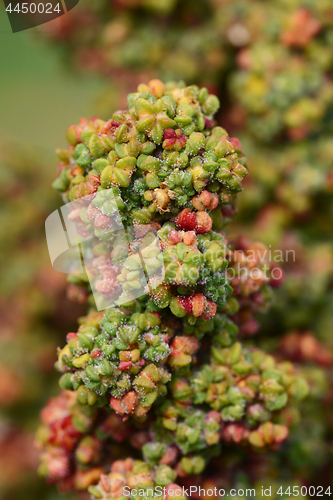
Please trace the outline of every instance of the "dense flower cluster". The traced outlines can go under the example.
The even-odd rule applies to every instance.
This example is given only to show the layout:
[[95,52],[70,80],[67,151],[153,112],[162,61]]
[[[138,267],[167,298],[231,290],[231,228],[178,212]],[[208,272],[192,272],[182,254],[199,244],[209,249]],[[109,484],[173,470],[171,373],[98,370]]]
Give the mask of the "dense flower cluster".
[[[160,465],[154,469],[144,462],[140,460],[133,460],[131,457],[124,460],[117,460],[112,464],[110,473],[102,475],[97,485],[89,488],[92,498],[102,499],[117,498],[127,492],[127,497],[132,490],[151,491],[154,493],[154,497],[161,499],[164,498],[169,499],[168,491],[179,489],[181,492],[179,485],[172,483],[177,474],[171,468],[166,465]],[[178,495],[181,500],[185,498],[183,495]],[[156,495],[159,490],[161,495]],[[147,497],[153,493],[147,493]],[[164,487],[166,493],[163,494]]]
[[[148,284],[148,293],[159,308],[169,307],[174,315],[181,317],[187,314],[205,319],[214,316],[217,307],[230,292],[224,272],[226,265],[226,243],[223,235],[213,232],[215,226],[219,231],[224,224],[224,214],[231,210],[234,196],[241,188],[241,182],[247,171],[238,140],[229,137],[223,128],[213,126],[213,116],[219,105],[218,99],[203,88],[167,85],[155,80],[146,85],[139,85],[138,92],[128,95],[128,111],[116,112],[108,122],[97,119],[81,121],[80,125],[70,127],[66,134],[71,149],[58,152],[60,160],[59,175],[53,186],[64,194],[64,199],[70,201],[77,200],[69,218],[75,222],[79,235],[93,233],[97,240],[94,245],[90,266],[100,269],[100,275],[96,282],[96,289],[104,298],[121,286],[122,292],[120,299],[124,303],[134,298],[133,292],[143,286],[139,257],[128,254],[128,248],[139,243],[151,275]],[[155,269],[165,265],[164,281],[156,280]],[[174,130],[182,132],[181,144],[168,138]],[[122,227],[133,229],[115,238],[115,231]],[[120,274],[117,265],[127,256]],[[154,233],[160,241],[160,250],[154,243]]]
[[95,405],[97,401],[101,405],[106,404],[111,397],[110,406],[119,414],[127,414],[132,413],[137,416],[143,416],[149,409],[156,399],[166,394],[166,383],[170,381],[170,374],[165,367],[166,360],[171,352],[168,332],[172,336],[167,327],[160,328],[161,322],[159,316],[148,312],[136,313],[126,316],[126,311],[109,309],[105,314],[97,328],[89,325],[89,317],[86,324],[80,326],[78,334],[72,333],[67,335],[68,344],[59,353],[59,370],[65,372],[61,380],[61,386],[67,389],[77,389],[79,401],[83,404]]
[[[93,309],[81,320],[78,331],[67,334],[67,344],[58,351],[57,369],[62,373],[60,385],[64,391],[43,410],[37,441],[42,451],[41,473],[64,488],[88,489],[94,498],[117,498],[125,486],[129,488],[162,486],[166,488],[165,499],[177,482],[202,473],[222,445],[276,450],[288,438],[291,421],[283,416],[308,395],[308,383],[289,362],[279,362],[258,348],[243,345],[237,338],[238,332],[248,334],[256,312],[268,305],[271,285],[276,286],[264,245],[245,242],[232,246],[223,231],[235,212],[234,201],[247,171],[239,140],[229,135],[213,121],[220,102],[204,88],[153,80],[128,96],[128,110],[117,111],[108,122],[96,118],[85,120],[67,130],[68,150],[59,151],[59,171],[54,185],[68,204],[68,217],[79,235],[90,240],[86,276],[71,275],[70,281],[80,299],[92,293],[105,301],[103,311]],[[114,446],[118,441],[124,445],[121,454]]]

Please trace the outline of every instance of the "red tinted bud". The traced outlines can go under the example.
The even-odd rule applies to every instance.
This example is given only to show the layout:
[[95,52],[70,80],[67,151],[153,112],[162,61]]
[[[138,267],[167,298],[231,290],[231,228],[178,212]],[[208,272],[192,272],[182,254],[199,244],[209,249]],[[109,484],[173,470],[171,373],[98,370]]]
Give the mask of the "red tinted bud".
[[73,339],[76,339],[78,337],[77,333],[71,332],[69,332],[66,337],[66,341],[68,342]]
[[178,300],[180,306],[185,310],[187,314],[191,314],[192,312],[192,304],[191,300],[192,296],[191,297],[185,296],[187,297],[179,297]]
[[197,223],[196,230],[197,234],[204,234],[209,232],[212,228],[212,220],[210,216],[206,212],[202,211],[197,213]]
[[107,122],[101,127],[100,132],[102,134],[108,134],[110,131],[111,133],[115,130],[122,124],[120,123],[115,122],[112,120],[110,120]]
[[119,364],[118,368],[122,371],[129,370],[131,368],[132,364],[132,362],[130,361],[121,361]]
[[243,149],[242,148],[241,144],[238,138],[234,137],[230,137],[229,139],[229,143],[230,141],[231,143],[235,148],[235,149],[239,150]]
[[186,208],[178,215],[175,222],[178,229],[185,231],[188,231],[195,230],[197,225],[197,217],[195,213],[196,212],[191,212],[189,208]]
[[132,413],[138,401],[138,397],[135,391],[131,391],[124,395],[122,399],[111,397],[110,404],[111,408],[112,407],[115,412],[121,415],[126,415]]
[[94,358],[100,358],[102,353],[101,352],[100,350],[96,349],[94,349],[91,354],[91,357]]
[[244,425],[240,424],[230,424],[221,430],[221,439],[226,442],[231,443],[229,442],[240,443],[241,441],[245,441],[249,438],[250,432]]

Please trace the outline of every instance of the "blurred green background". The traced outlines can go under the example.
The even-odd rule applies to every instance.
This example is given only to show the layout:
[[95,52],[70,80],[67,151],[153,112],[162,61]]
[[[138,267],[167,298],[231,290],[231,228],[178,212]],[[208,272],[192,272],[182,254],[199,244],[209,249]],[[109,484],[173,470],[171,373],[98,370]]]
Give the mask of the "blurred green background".
[[[14,34],[10,31],[10,24],[4,8],[0,8],[0,65],[1,71],[0,118],[0,127],[1,141],[10,139],[22,144],[29,144],[41,149],[46,153],[52,151],[56,148],[65,146],[64,132],[69,123],[78,121],[81,116],[89,115],[93,110],[94,97],[107,86],[106,81],[95,75],[87,75],[83,76],[68,73],[61,64],[61,53],[36,36],[37,28]],[[49,167],[54,173],[54,165]]]

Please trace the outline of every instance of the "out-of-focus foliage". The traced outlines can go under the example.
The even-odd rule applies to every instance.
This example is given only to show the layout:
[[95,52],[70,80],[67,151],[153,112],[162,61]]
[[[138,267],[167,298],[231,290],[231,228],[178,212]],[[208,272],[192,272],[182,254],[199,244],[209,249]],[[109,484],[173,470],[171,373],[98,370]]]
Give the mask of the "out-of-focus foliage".
[[[280,415],[278,424],[290,427],[290,436],[278,454],[247,452],[236,460],[234,448],[211,462],[210,474],[181,479],[189,484],[234,486],[229,479],[234,476],[236,485],[262,484],[265,476],[268,486],[279,483],[275,471],[279,469],[287,487],[296,484],[326,484],[332,470],[333,408],[331,355],[333,347],[333,249],[332,226],[333,217],[332,80],[333,45],[333,8],[331,0],[117,0],[81,0],[78,6],[68,14],[41,28],[54,45],[61,45],[68,68],[100,73],[110,79],[110,91],[98,96],[95,113],[108,120],[114,110],[124,106],[126,93],[133,90],[138,82],[156,78],[181,80],[205,85],[220,97],[221,105],[219,123],[240,138],[248,160],[249,175],[243,180],[244,192],[239,198],[236,220],[230,231],[235,236],[242,234],[266,244],[276,262],[284,271],[284,285],[275,292],[275,299],[263,288],[249,299],[241,295],[239,311],[231,311],[245,343],[258,346],[274,355],[278,361],[289,358],[306,377],[310,385],[310,395],[299,409],[289,408]],[[5,499],[23,498],[20,484],[29,477],[32,499],[43,487],[32,476],[36,463],[31,450],[31,433],[38,408],[43,403],[53,381],[52,368],[55,346],[64,344],[63,333],[77,314],[63,302],[63,281],[49,269],[40,221],[57,206],[48,188],[49,178],[38,162],[14,148],[6,154],[6,167],[1,174],[1,189],[5,200],[0,215],[1,244],[8,264],[2,265],[0,289],[6,296],[0,304],[6,327],[1,339],[3,360],[0,377],[0,404],[2,408],[4,436],[0,446],[9,450],[8,459],[1,468],[8,493]],[[90,455],[97,462],[98,444],[92,439],[80,445],[79,461]],[[244,439],[244,427],[228,426],[223,438],[238,443]],[[245,252],[250,243],[244,239],[235,239],[237,248]],[[113,442],[109,449],[118,457],[126,458]],[[120,430],[112,420],[104,436]],[[190,471],[201,465],[196,460],[186,465]],[[176,389],[185,398],[187,387],[180,384]],[[22,413],[27,414],[25,424],[15,424]],[[89,478],[82,475],[80,487],[85,487]],[[239,289],[235,279],[234,294],[240,300]],[[21,443],[20,461],[15,443]],[[267,315],[262,315],[269,303],[272,307]],[[17,482],[16,493],[12,488],[14,476]],[[136,448],[144,443],[137,436]],[[15,429],[7,424],[13,418]],[[238,474],[239,467],[247,474]]]
[[45,393],[54,390],[56,383],[54,375],[55,350],[62,336],[63,329],[72,323],[79,311],[65,307],[65,277],[53,271],[50,266],[44,231],[44,220],[56,207],[56,198],[48,193],[50,170],[44,168],[45,155],[15,143],[2,143],[0,157],[0,186],[1,196],[0,209],[1,255],[0,311],[2,326],[0,336],[0,431],[1,469],[0,476],[3,498],[7,500],[33,499],[39,496],[49,499],[54,498],[54,491],[41,485],[34,474],[39,460],[33,446],[37,413],[45,400]]

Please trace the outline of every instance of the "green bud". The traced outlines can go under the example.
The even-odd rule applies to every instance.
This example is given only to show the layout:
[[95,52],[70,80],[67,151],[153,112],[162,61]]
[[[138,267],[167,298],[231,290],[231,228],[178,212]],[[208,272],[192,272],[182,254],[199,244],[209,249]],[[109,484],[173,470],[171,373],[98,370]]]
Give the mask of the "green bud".
[[99,382],[100,380],[100,376],[97,370],[97,367],[89,366],[89,364],[86,368],[85,372],[88,378],[93,381],[95,382]]
[[68,184],[61,179],[62,178],[58,178],[54,180],[52,184],[52,188],[58,191],[63,192],[67,190]]
[[159,170],[161,166],[160,160],[158,158],[151,156],[147,156],[142,162],[141,160],[145,155],[140,155],[139,159],[138,160],[138,165],[140,169],[149,172],[155,172]]
[[206,87],[202,87],[199,92],[198,95],[198,100],[201,106],[202,105],[203,105],[206,100],[207,100],[209,95],[208,91]]
[[75,146],[76,145],[78,141],[76,135],[76,128],[74,125],[69,127],[68,128],[66,132],[66,139],[69,144],[73,146]]
[[82,142],[87,146],[89,147],[89,142],[92,135],[96,135],[94,131],[87,129],[89,130],[85,130],[82,132],[80,137]]
[[128,137],[127,134],[127,125],[124,123],[123,123],[116,129],[115,133],[115,137],[117,142],[120,143],[126,142]]
[[205,147],[205,142],[206,142],[205,138],[203,134],[199,132],[195,132],[191,133],[188,139],[186,144],[185,153],[189,154],[190,155],[194,155],[198,154],[199,151]]
[[113,373],[112,367],[110,363],[107,359],[103,359],[99,365],[99,368],[100,372],[102,375],[110,377]]
[[180,462],[180,466],[184,471],[185,472],[190,475],[195,474],[193,475],[201,474],[203,471],[205,467],[205,459],[199,456],[194,456],[196,457],[183,457]]
[[98,486],[93,485],[88,487],[88,491],[94,498],[98,499],[102,499],[103,497],[103,493]]
[[153,404],[156,399],[158,395],[158,391],[156,390],[154,390],[144,394],[140,399],[140,402],[143,407],[149,407]]
[[297,377],[293,383],[291,385],[288,390],[289,395],[293,397],[297,400],[302,400],[307,397],[310,391],[309,386],[305,378],[301,377]]
[[92,165],[93,168],[100,174],[103,170],[103,169],[109,165],[109,161],[107,159],[101,158],[96,160],[95,160]]
[[80,404],[85,405],[88,403],[88,391],[84,385],[82,385],[78,388],[77,392],[78,402],[79,400]]
[[155,149],[156,147],[156,146],[153,142],[149,141],[147,141],[142,145],[141,152],[145,155],[151,155]]
[[92,158],[90,154],[88,148],[87,151],[82,152],[82,153],[77,160],[77,164],[83,167],[87,167],[91,164]]
[[98,400],[99,397],[96,392],[90,391],[88,392],[87,403],[91,406],[92,406],[96,404]]
[[72,378],[72,374],[68,373],[64,373],[66,374],[63,374],[59,381],[60,388],[64,390],[73,390],[73,386],[71,378]]
[[208,115],[212,115],[216,113],[220,107],[220,103],[218,98],[214,95],[209,95],[209,96],[204,102],[202,105],[202,110],[204,114]]
[[177,476],[177,473],[170,467],[166,465],[160,465],[156,468],[155,473],[155,484],[158,486],[164,487],[174,482]]
[[183,317],[187,314],[185,310],[179,305],[177,297],[173,297],[170,302],[170,309],[173,314],[177,317]]
[[93,346],[94,343],[92,338],[87,335],[80,333],[78,333],[79,348],[91,350]]
[[185,114],[181,114],[183,115],[176,116],[174,119],[177,124],[180,128],[182,128],[192,123],[192,117]]
[[238,342],[236,342],[230,347],[229,352],[229,359],[231,364],[235,364],[236,363],[240,360],[242,352],[242,348],[240,343]]
[[223,409],[221,413],[221,416],[224,421],[231,421],[238,420],[242,418],[244,414],[244,407],[240,405],[235,405],[231,406],[228,406]]
[[158,462],[161,458],[165,452],[166,447],[164,443],[156,442],[152,443],[147,443],[143,445],[142,450],[143,455],[146,461],[151,462]]
[[85,366],[83,365],[86,365],[90,358],[90,354],[84,354],[73,360],[73,366],[76,368],[81,368]]

